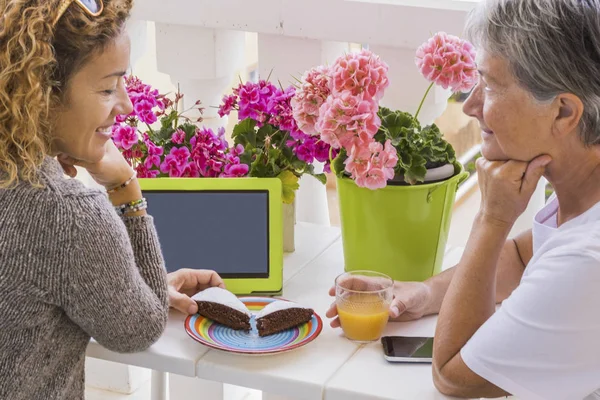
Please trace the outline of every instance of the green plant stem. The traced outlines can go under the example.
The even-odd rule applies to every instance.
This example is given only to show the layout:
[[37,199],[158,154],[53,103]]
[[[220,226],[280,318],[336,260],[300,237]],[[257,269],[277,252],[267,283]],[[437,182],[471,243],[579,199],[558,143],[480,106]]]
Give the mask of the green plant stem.
[[154,136],[155,133],[154,132],[150,125],[147,123],[145,123],[145,124],[150,132],[152,132],[150,133]]
[[427,89],[415,114],[414,119],[416,121],[423,105],[425,100],[434,84],[433,82],[432,82]]
[[335,176],[337,174],[337,170],[336,172],[334,168],[333,157],[333,147],[331,146],[330,145],[329,156],[330,165],[331,173],[332,171]]

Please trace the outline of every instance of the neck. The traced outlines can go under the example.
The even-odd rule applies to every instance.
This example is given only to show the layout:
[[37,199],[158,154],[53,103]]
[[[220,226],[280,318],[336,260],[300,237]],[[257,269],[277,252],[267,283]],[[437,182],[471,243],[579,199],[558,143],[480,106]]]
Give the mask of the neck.
[[583,149],[582,151],[565,153],[558,156],[553,156],[553,161],[546,171],[545,176],[552,185],[559,201],[559,205],[558,224],[560,225],[580,215],[600,201],[600,158],[598,150],[594,149]]

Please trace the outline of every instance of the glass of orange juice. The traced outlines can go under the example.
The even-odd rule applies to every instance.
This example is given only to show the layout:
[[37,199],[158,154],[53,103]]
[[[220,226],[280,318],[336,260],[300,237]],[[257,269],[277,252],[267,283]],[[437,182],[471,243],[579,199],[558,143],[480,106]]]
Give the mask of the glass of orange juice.
[[389,309],[393,296],[393,281],[389,276],[377,272],[364,270],[347,272],[340,275],[335,279],[336,295],[336,304],[340,322],[343,332],[348,339],[362,343],[371,342],[379,339],[388,321]]

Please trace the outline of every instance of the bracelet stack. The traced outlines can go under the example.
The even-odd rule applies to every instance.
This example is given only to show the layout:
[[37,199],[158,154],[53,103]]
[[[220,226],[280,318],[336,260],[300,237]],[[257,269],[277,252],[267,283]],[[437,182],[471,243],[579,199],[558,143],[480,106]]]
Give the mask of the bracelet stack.
[[140,198],[142,199],[135,200],[122,205],[116,206],[114,208],[118,215],[122,216],[144,210],[146,210],[148,205],[146,198]]

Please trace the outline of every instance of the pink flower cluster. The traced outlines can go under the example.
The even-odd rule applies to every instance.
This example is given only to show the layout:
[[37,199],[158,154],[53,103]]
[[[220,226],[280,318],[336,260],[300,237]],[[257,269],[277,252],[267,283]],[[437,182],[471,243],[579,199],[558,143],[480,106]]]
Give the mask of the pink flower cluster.
[[278,88],[274,85],[262,79],[258,83],[248,82],[240,85],[233,90],[233,94],[224,96],[218,112],[220,116],[228,115],[234,110],[238,111],[239,120],[250,118],[258,122],[258,127],[268,123],[283,131],[289,132],[290,138],[286,143],[300,160],[310,164],[316,160],[325,163],[325,170],[329,171],[329,160],[330,145],[315,137],[311,137],[300,129],[294,116],[294,110],[292,104],[295,100],[296,91],[293,86],[283,89]]
[[319,66],[305,73],[301,80],[301,87],[296,91],[296,95],[292,98],[291,103],[294,118],[297,123],[299,129],[306,134],[311,135],[319,135],[315,127],[319,116],[319,109],[331,93],[331,89],[330,85],[331,79],[329,67]]
[[346,170],[357,177],[356,182],[358,186],[376,189],[385,187],[387,180],[394,179],[394,168],[398,162],[398,158],[396,150],[392,145],[390,140],[387,140],[383,146],[380,142],[371,141],[368,147],[363,147],[355,146],[356,148],[351,151],[346,161]]
[[185,140],[185,132],[178,130],[174,133],[171,139],[172,146],[168,154],[164,155],[164,148],[156,145],[145,133],[143,141],[146,155],[142,162],[135,166],[138,176],[144,178],[154,178],[161,174],[171,177],[242,177],[248,174],[248,165],[240,163],[240,156],[244,150],[242,146],[230,148],[224,137],[225,129],[221,127],[216,135],[210,128],[199,128],[186,145],[184,141],[177,143],[181,137]]
[[[178,126],[168,139],[158,138],[150,126],[161,117],[168,118],[165,111],[170,111],[183,96],[177,92],[173,101],[135,77],[126,77],[127,92],[134,107],[133,113],[126,116],[118,116],[112,129],[114,142],[126,159],[134,166],[140,178],[155,178],[159,176],[180,177],[239,177],[248,175],[248,166],[240,162],[240,156],[244,150],[241,145],[231,149],[224,137],[225,132],[224,128],[219,129],[216,135],[211,129],[196,127],[190,123]],[[138,131],[140,123],[146,124],[149,129],[144,132]],[[189,141],[185,130],[194,132]],[[188,121],[190,120],[178,114],[178,116]],[[201,103],[196,102],[195,107]]]
[[445,89],[450,88],[454,91],[468,92],[474,87],[477,82],[478,76],[475,60],[475,50],[472,44],[455,36],[447,34],[443,32],[439,32],[422,45],[417,51],[415,60],[416,64],[425,78],[431,82],[441,86]]
[[128,116],[119,116],[116,122],[123,122],[129,117],[135,117],[143,123],[150,125],[156,122],[158,118],[171,103],[165,96],[159,94],[158,90],[154,89],[149,85],[145,84],[138,78],[134,76],[127,76],[125,80],[128,95],[133,105],[133,112]]
[[348,155],[345,169],[359,186],[375,189],[385,186],[388,179],[394,175],[394,168],[398,160],[395,148],[387,143],[385,147],[373,139],[382,124],[378,116],[379,102],[390,83],[387,76],[388,66],[369,50],[362,50],[361,52],[348,54],[338,58],[331,68],[317,67],[307,72],[303,77],[292,103],[294,117],[298,125],[302,127],[305,133],[319,136],[321,140],[336,149],[344,148]]

